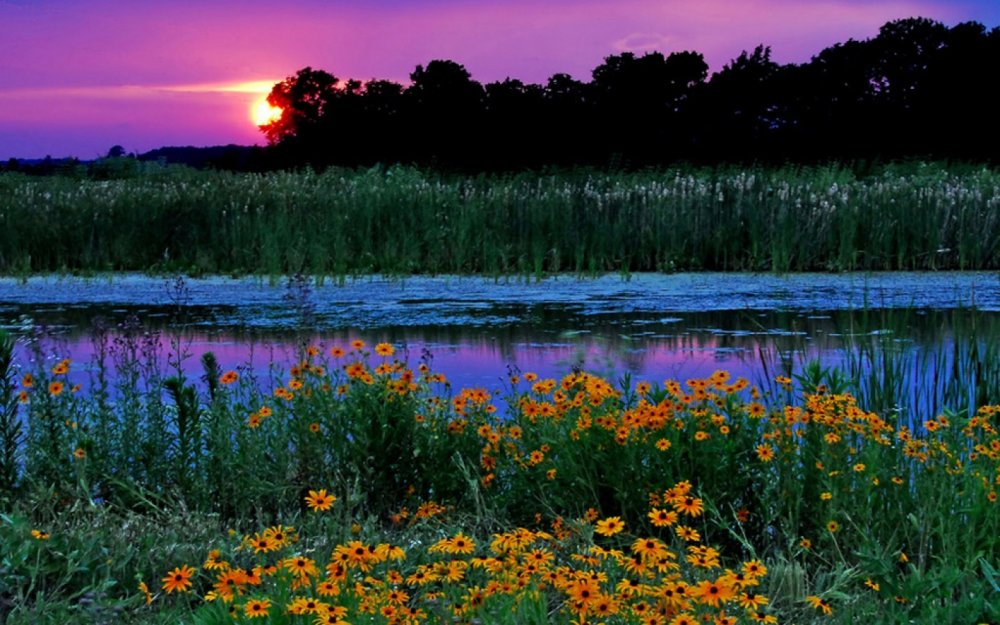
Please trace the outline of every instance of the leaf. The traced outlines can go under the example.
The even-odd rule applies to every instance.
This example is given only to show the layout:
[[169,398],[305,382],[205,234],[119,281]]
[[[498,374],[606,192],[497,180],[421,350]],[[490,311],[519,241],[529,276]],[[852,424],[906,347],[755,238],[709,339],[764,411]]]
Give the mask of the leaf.
[[979,560],[980,566],[984,576],[996,592],[1000,592],[1000,584],[998,584],[998,572],[986,559],[981,557]]

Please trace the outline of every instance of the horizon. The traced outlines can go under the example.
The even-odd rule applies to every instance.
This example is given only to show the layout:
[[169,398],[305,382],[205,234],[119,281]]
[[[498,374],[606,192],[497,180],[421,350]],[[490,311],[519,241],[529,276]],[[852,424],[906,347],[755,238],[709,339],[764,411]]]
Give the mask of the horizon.
[[857,0],[832,0],[804,5],[787,0],[710,1],[690,10],[679,3],[633,0],[610,7],[591,0],[556,0],[540,8],[523,0],[502,4],[494,0],[425,0],[418,2],[348,0],[333,6],[313,0],[301,0],[276,9],[257,0],[241,3],[236,11],[228,2],[182,2],[146,7],[113,0],[100,0],[84,8],[64,0],[0,0],[0,36],[12,49],[32,51],[26,55],[7,55],[0,63],[0,159],[97,158],[118,144],[128,152],[143,153],[157,148],[265,145],[265,138],[253,123],[252,110],[274,84],[306,66],[331,72],[341,79],[389,79],[405,85],[415,66],[444,58],[464,65],[476,81],[484,84],[509,77],[538,84],[557,72],[588,82],[591,70],[611,54],[690,51],[703,53],[712,73],[744,51],[761,44],[772,47],[772,59],[781,64],[804,63],[825,48],[847,40],[872,38],[886,21],[924,16],[950,25],[973,20],[993,29],[1000,23],[1000,6],[986,0],[861,2]]

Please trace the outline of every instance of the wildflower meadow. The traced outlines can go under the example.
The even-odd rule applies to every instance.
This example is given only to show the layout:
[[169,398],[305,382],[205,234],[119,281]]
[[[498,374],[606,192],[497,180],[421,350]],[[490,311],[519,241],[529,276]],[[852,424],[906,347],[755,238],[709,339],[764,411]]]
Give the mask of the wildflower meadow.
[[268,377],[202,353],[200,380],[151,365],[140,349],[127,359],[85,364],[51,358],[33,369],[13,359],[13,338],[5,335],[0,343],[0,405],[3,409],[0,610],[7,623],[71,622],[202,623],[641,623],[648,624],[997,622],[1000,461],[999,405],[905,418],[868,411],[836,371],[817,367],[758,385],[720,370],[705,379],[611,380],[579,370],[546,380],[527,370],[510,373],[501,388],[456,388],[426,360],[406,362],[392,343],[302,344],[297,361],[274,363]]

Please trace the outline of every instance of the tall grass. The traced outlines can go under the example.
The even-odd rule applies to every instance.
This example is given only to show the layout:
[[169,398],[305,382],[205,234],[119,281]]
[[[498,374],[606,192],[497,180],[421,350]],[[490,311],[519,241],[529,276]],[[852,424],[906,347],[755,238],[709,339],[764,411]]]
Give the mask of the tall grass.
[[0,175],[0,273],[121,270],[336,275],[363,273],[511,273],[703,270],[801,271],[808,270],[1000,269],[1000,175],[991,170],[930,165],[890,166],[863,178],[844,167],[764,169],[678,169],[624,173],[577,171],[454,178],[403,167],[363,171],[341,170],[260,175],[194,171],[107,181]]
[[1000,334],[999,320],[994,313],[962,308],[937,314],[938,325],[929,325],[921,310],[901,308],[886,309],[865,308],[846,314],[833,314],[833,334],[838,342],[830,344],[823,360],[809,355],[809,342],[803,338],[792,350],[759,349],[760,369],[754,381],[775,396],[774,374],[796,378],[805,389],[832,382],[832,392],[850,392],[867,408],[880,414],[891,415],[902,423],[918,428],[924,420],[945,412],[972,414],[978,406],[1000,403],[1000,349],[995,338]]

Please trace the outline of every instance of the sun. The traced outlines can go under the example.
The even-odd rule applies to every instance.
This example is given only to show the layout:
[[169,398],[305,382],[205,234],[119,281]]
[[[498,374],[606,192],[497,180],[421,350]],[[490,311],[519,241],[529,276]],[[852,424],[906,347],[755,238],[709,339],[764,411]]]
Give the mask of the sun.
[[258,126],[264,126],[279,120],[282,114],[282,109],[279,107],[275,107],[269,104],[265,98],[257,102],[253,105],[251,114],[254,124]]

